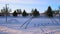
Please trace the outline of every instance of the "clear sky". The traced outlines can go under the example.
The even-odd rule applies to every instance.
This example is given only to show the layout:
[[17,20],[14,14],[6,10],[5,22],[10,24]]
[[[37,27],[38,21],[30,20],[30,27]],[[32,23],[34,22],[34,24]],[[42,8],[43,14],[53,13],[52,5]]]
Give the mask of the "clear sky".
[[40,13],[45,12],[43,11],[47,10],[48,6],[51,6],[53,10],[57,10],[60,5],[60,0],[0,0],[0,9],[1,9],[6,5],[4,4],[9,4],[8,7],[12,9],[12,11],[16,9],[20,9],[24,10],[24,8],[27,12],[31,12],[31,10],[36,8],[40,11],[38,12],[42,12]]

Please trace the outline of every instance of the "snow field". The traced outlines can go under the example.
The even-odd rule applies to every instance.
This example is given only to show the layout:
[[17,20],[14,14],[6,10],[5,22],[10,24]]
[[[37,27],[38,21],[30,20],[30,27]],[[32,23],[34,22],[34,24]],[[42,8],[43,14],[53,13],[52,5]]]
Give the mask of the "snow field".
[[55,17],[54,18],[42,17],[35,18],[29,17],[8,17],[8,18],[7,22],[8,20],[7,24],[5,20],[7,18],[4,17],[0,17],[0,34],[59,34],[60,30],[60,25],[59,21],[60,23],[59,18]]

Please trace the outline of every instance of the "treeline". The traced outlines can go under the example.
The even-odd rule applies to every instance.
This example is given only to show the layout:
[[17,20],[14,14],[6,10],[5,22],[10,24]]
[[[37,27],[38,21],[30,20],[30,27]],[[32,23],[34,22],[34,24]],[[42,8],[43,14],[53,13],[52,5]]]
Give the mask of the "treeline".
[[[11,14],[11,8],[10,10],[7,6],[6,8],[1,9],[0,16],[10,16],[10,14],[15,17],[17,17],[19,15],[20,16],[21,15],[25,17],[30,15],[31,16],[37,17],[41,15],[40,14],[38,10],[36,9],[32,9],[31,13],[27,13],[26,10],[23,10],[23,11],[20,9],[14,10],[13,14],[12,12]],[[57,11],[53,11],[50,5],[48,8],[44,13],[45,15],[49,17],[53,17],[54,13],[57,14],[59,14],[59,10]]]
[[31,15],[29,16],[34,16],[35,17],[40,16],[39,10],[38,12],[37,9],[32,10],[31,13],[27,13],[26,10],[21,11],[21,9],[18,9],[16,10],[11,14],[16,17],[16,16],[20,15],[19,16],[21,15],[25,17]]

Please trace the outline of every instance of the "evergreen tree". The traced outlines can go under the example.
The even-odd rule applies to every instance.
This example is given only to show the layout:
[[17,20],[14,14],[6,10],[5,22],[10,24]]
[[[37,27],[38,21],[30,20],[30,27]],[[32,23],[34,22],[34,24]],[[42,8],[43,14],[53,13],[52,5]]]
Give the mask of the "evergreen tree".
[[22,14],[22,16],[27,16],[28,15],[26,11],[24,10]]
[[60,5],[59,7],[59,18],[60,16]]
[[38,9],[35,9],[32,14],[33,14],[34,17],[36,17],[40,15],[39,13],[40,12],[36,10]]
[[46,12],[46,15],[49,17],[53,17],[53,13],[51,7],[49,6]]
[[16,9],[13,13],[13,17],[14,15],[16,18],[17,14]]

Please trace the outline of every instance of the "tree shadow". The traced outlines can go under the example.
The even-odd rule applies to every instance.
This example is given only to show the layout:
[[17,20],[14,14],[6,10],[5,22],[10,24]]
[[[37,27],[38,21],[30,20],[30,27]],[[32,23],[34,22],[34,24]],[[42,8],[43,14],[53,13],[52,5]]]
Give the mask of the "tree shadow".
[[12,19],[8,20],[8,23],[18,23],[20,22],[16,19]]

